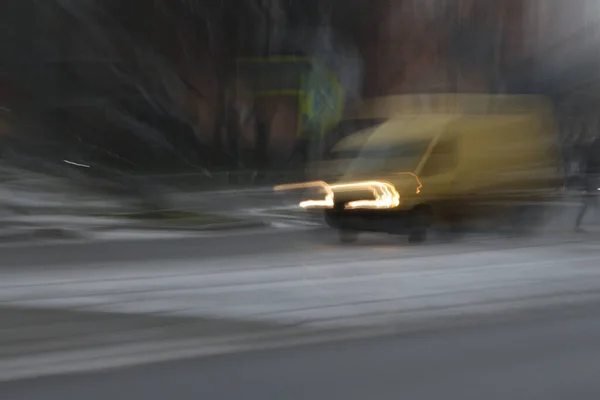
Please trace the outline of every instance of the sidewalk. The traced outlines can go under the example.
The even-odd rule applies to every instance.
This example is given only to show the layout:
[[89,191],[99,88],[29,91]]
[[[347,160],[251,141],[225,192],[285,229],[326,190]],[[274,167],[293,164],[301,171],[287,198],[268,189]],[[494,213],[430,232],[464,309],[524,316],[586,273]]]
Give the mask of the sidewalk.
[[150,238],[163,237],[185,237],[209,232],[235,230],[264,228],[272,225],[262,219],[243,218],[242,216],[221,221],[210,221],[194,223],[163,223],[155,221],[141,221],[128,218],[82,216],[77,215],[31,215],[27,216],[13,216],[2,220],[3,227],[0,231],[0,243],[48,240],[89,240]]
[[[140,237],[147,236],[149,232],[179,233],[185,236],[198,232],[255,228],[260,228],[271,225],[263,218],[241,213],[235,214],[230,207],[243,205],[242,197],[251,195],[231,192],[206,192],[183,195],[183,199],[177,200],[178,194],[171,194],[172,200],[171,210],[182,212],[187,210],[200,216],[197,221],[131,218],[136,211],[131,205],[118,199],[102,198],[88,194],[69,193],[61,188],[48,192],[30,189],[16,188],[6,185],[0,188],[0,241],[4,243],[35,240],[90,240],[98,237],[107,239],[113,231],[116,237],[122,237],[125,231],[127,237],[135,237],[135,232],[139,232]],[[261,193],[265,190],[257,188],[257,192]],[[204,218],[211,216],[215,218]]]

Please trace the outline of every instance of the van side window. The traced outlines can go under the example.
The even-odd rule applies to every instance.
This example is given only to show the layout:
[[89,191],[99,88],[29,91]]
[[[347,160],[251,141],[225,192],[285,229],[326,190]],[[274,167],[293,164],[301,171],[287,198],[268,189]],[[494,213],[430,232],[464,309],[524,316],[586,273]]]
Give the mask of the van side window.
[[436,144],[432,150],[428,159],[421,172],[421,176],[433,176],[450,171],[455,168],[458,162],[458,140],[455,138],[441,138]]

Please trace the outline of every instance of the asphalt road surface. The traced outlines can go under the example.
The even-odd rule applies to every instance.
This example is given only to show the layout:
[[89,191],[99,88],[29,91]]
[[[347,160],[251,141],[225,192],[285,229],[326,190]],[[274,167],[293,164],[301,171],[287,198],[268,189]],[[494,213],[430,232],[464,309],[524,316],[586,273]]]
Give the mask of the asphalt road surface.
[[[458,243],[434,243],[416,247],[406,246],[404,238],[384,235],[367,235],[349,248],[338,244],[334,235],[316,230],[292,231],[262,230],[183,239],[120,241],[1,248],[4,275],[15,275],[1,294],[15,307],[38,305],[63,293],[71,297],[65,307],[76,307],[79,301],[124,302],[134,313],[152,306],[160,295],[145,289],[164,289],[169,293],[161,298],[163,308],[178,307],[175,289],[180,291],[180,299],[199,308],[198,313],[236,310],[247,316],[257,312],[252,307],[301,307],[287,312],[329,319],[334,313],[382,308],[416,307],[420,314],[432,309],[440,311],[455,301],[466,307],[485,300],[494,305],[537,294],[544,307],[471,315],[467,322],[430,317],[433,323],[416,331],[406,319],[408,332],[389,336],[185,360],[99,372],[14,381],[0,384],[0,399],[217,399],[440,399],[599,399],[600,393],[600,302],[596,293],[600,283],[595,267],[598,263],[598,235],[571,235],[508,240],[475,236]],[[174,260],[164,263],[176,275],[163,282],[157,272],[146,270],[144,280],[128,283],[114,277],[154,260]],[[64,289],[54,284],[45,289],[27,280],[49,278],[64,280]],[[568,300],[586,289],[588,297],[574,305]],[[236,265],[228,266],[218,260],[238,256]],[[93,276],[79,280],[88,264]],[[29,287],[36,288],[37,299],[30,298]],[[108,274],[117,282],[107,282],[103,274]],[[276,263],[271,267],[263,265],[266,259]],[[103,261],[114,265],[97,267]],[[232,268],[230,273],[215,270]],[[266,270],[251,270],[262,265]],[[45,274],[30,273],[38,269]]]
[[500,321],[476,321],[467,326],[449,326],[388,337],[383,337],[266,351],[258,351],[115,370],[105,372],[10,382],[0,385],[0,398],[13,400],[96,399],[229,399],[383,399],[475,399],[541,399],[600,399],[600,304],[589,304],[583,307],[549,310],[541,316],[536,313],[519,315]]

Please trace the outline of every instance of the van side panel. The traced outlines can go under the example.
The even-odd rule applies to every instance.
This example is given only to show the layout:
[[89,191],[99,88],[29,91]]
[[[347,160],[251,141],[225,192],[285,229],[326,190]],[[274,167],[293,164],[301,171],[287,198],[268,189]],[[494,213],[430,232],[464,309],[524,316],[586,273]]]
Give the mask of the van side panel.
[[503,116],[498,118],[492,117],[466,117],[455,123],[451,128],[461,136],[461,152],[458,179],[455,191],[464,196],[507,196],[529,194],[533,192],[547,190],[554,186],[551,179],[556,173],[556,161],[552,153],[552,138],[544,132],[544,120],[529,116]]

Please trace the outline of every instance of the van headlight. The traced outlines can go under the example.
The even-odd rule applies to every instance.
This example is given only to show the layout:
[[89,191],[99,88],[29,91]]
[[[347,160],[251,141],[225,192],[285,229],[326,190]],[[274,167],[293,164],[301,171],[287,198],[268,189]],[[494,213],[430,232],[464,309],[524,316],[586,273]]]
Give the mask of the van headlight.
[[299,206],[306,209],[311,208],[334,208],[334,193],[362,191],[368,191],[372,193],[373,197],[372,199],[357,200],[348,202],[345,206],[346,209],[388,209],[397,207],[400,203],[400,196],[393,184],[385,181],[366,181],[362,182],[356,182],[331,185],[325,184],[323,187],[325,195],[323,199],[313,200],[307,200],[300,203]]

